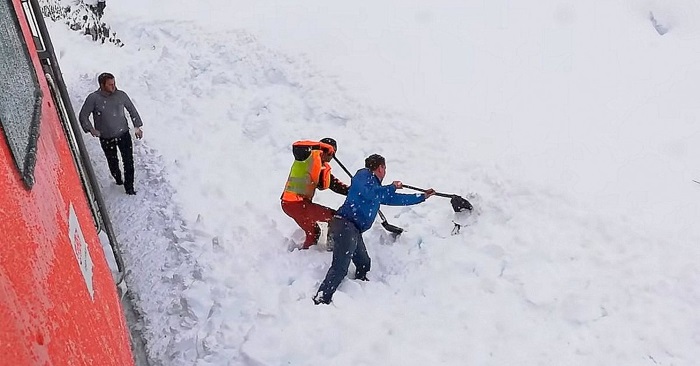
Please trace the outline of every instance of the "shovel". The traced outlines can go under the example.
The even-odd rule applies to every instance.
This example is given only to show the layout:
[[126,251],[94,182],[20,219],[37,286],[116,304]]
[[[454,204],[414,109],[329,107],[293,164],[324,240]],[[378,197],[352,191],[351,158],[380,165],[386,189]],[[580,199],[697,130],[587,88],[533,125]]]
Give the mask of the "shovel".
[[[462,212],[467,210],[470,211],[474,208],[469,201],[464,198],[454,194],[450,194],[435,192],[435,195],[442,197],[449,198],[454,212]],[[422,192],[426,192],[428,190],[404,184],[403,183],[403,187],[406,188]]]
[[[394,239],[399,235],[405,230],[389,223],[383,213],[380,210],[378,213],[382,221],[381,224],[385,230],[391,233]],[[333,158],[348,175],[352,178],[353,176],[345,166],[338,160],[336,156],[333,156]]]

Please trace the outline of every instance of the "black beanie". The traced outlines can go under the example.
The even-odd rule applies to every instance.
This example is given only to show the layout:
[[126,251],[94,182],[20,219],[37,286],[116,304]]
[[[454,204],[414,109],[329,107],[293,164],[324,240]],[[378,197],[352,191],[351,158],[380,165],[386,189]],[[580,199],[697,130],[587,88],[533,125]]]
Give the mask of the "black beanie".
[[321,143],[324,143],[332,146],[335,151],[336,153],[337,151],[337,144],[335,139],[327,137],[320,140]]
[[365,167],[367,168],[371,171],[375,171],[379,166],[384,165],[385,165],[385,158],[380,155],[376,154],[371,155],[365,159]]

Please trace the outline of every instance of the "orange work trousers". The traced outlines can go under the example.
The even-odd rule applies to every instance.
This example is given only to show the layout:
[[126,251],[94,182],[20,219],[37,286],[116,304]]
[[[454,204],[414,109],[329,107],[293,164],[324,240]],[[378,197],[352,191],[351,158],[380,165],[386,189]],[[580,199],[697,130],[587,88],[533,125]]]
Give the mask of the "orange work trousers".
[[281,206],[283,211],[296,222],[306,235],[306,239],[302,246],[303,249],[307,249],[312,245],[316,244],[319,234],[316,222],[320,221],[325,222],[329,222],[335,213],[333,209],[304,200],[302,201],[281,201]]

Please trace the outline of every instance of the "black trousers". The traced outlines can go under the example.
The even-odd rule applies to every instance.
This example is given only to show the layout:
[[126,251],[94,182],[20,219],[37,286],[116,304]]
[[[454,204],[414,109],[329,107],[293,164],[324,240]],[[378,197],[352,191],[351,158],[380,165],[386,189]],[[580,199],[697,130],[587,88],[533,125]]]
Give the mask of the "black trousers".
[[100,143],[106,157],[111,174],[117,182],[121,181],[122,177],[119,165],[119,159],[117,153],[117,148],[121,155],[124,168],[124,178],[123,182],[126,190],[133,190],[134,186],[134,170],[133,149],[133,145],[130,133],[128,131],[119,137],[107,139],[100,138]]
[[321,284],[315,297],[316,303],[330,303],[333,295],[344,278],[347,274],[351,260],[355,265],[356,269],[355,278],[364,278],[371,267],[371,259],[368,254],[362,235],[355,225],[346,219],[336,216],[329,222],[329,238],[333,243],[333,256],[331,265],[324,280]]

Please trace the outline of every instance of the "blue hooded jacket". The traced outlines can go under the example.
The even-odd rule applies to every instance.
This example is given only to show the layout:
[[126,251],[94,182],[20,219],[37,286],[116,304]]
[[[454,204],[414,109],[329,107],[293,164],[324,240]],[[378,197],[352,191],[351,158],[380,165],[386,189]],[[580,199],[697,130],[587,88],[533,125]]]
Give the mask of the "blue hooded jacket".
[[422,194],[402,194],[396,193],[396,189],[393,184],[382,186],[380,180],[367,168],[359,169],[352,180],[345,202],[337,211],[338,215],[354,223],[361,233],[367,231],[372,225],[379,210],[380,204],[396,206],[407,206],[417,204],[425,201],[425,196]]

